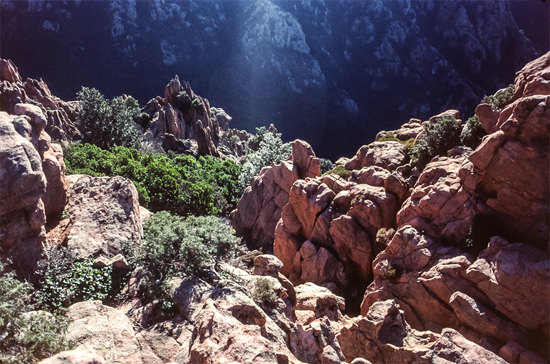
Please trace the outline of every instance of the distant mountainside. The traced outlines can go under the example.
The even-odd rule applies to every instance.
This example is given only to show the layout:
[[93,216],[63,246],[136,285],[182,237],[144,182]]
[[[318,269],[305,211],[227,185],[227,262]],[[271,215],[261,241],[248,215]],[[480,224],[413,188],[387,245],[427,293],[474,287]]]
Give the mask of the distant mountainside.
[[178,74],[182,80],[189,80],[200,94],[209,95],[211,104],[222,107],[233,117],[233,127],[248,129],[273,122],[287,139],[300,137],[308,140],[321,156],[333,157],[352,154],[358,146],[372,140],[378,130],[397,127],[411,116],[425,118],[450,107],[458,109],[467,117],[483,96],[511,82],[512,76],[523,64],[548,48],[547,32],[534,33],[532,28],[521,31],[517,23],[547,25],[548,5],[535,1],[522,1],[518,20],[511,11],[519,6],[510,1],[288,1],[266,0],[204,1],[132,0],[90,1],[4,1],[0,2],[1,39],[0,47],[3,58],[10,58],[31,77],[43,76],[54,93],[64,99],[72,99],[81,85],[96,87],[109,96],[130,92],[143,105],[162,90],[167,80]]

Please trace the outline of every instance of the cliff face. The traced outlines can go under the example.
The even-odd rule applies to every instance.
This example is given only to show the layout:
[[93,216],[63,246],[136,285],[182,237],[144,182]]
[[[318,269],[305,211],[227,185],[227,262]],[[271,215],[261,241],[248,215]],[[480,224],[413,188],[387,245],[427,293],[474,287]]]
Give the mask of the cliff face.
[[[2,1],[2,47],[4,54],[32,74],[44,74],[44,61],[47,65],[47,78],[57,94],[69,99],[81,85],[94,86],[112,96],[128,92],[144,102],[155,95],[148,90],[159,89],[176,73],[188,80],[215,104],[223,106],[235,118],[235,127],[250,129],[259,123],[274,122],[288,138],[306,138],[318,152],[335,157],[353,152],[365,139],[373,138],[378,127],[393,128],[412,115],[425,118],[449,107],[457,108],[469,115],[482,96],[510,82],[512,73],[535,55],[535,48],[526,35],[519,31],[508,2],[434,1],[343,1],[223,1],[219,2],[158,0],[152,1],[86,1],[62,2],[44,1]],[[93,39],[82,30],[82,23],[95,29]],[[40,69],[27,60],[42,58]],[[69,80],[64,76],[68,69],[75,76]],[[337,142],[345,136],[348,143]],[[333,151],[325,147],[330,141]]]

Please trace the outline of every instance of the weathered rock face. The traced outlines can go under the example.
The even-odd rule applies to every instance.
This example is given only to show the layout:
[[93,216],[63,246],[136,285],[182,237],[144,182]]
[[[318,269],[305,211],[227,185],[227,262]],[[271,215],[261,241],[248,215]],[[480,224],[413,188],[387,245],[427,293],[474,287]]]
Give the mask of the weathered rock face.
[[149,101],[144,109],[152,119],[146,127],[145,138],[162,146],[165,151],[171,150],[180,153],[221,156],[237,158],[244,154],[246,149],[246,143],[249,137],[248,133],[229,128],[229,123],[232,119],[222,108],[211,108],[208,100],[195,94],[187,81],[182,84],[177,76],[166,85],[164,97],[158,97]]
[[60,141],[68,141],[80,139],[80,131],[75,127],[77,103],[73,102],[66,102],[52,95],[47,85],[43,80],[27,79],[23,82],[16,66],[11,60],[0,59],[0,110],[14,115],[16,105],[20,103],[26,103],[38,106],[46,116],[45,121],[45,130],[52,139]]
[[105,359],[101,356],[93,349],[86,345],[81,345],[75,349],[59,353],[54,356],[41,361],[37,364],[106,364]]
[[282,210],[289,200],[289,192],[293,183],[300,178],[314,177],[320,175],[320,161],[307,143],[301,140],[297,140],[292,143],[292,152],[290,159],[274,166],[263,168],[260,172],[259,176],[255,177],[251,185],[244,191],[243,195],[236,208],[231,215],[232,224],[238,235],[243,236],[247,242],[249,248],[262,248],[270,250],[272,248],[276,225]]
[[367,289],[361,309],[362,314],[366,315],[372,306],[381,300],[391,299],[398,303],[413,328],[420,330],[428,329],[438,333],[444,326],[458,329],[467,339],[496,352],[510,341],[519,342],[532,351],[539,351],[539,355],[549,355],[534,342],[529,343],[526,334],[530,329],[542,338],[548,338],[548,305],[540,303],[550,302],[548,283],[550,276],[550,258],[546,253],[526,244],[510,243],[499,237],[493,238],[486,249],[480,253],[477,259],[455,247],[446,246],[409,226],[404,226],[398,230],[387,248],[373,261],[374,281]]
[[22,273],[35,273],[36,264],[44,253],[45,231],[44,226],[48,218],[54,219],[63,209],[67,200],[64,172],[65,168],[60,147],[50,143],[50,138],[43,130],[47,120],[38,106],[26,104],[15,104],[14,111],[20,116],[14,116],[0,111],[0,181],[0,245],[4,251],[4,256],[12,259]]
[[108,306],[102,305],[100,301],[86,301],[72,305],[69,309],[67,314],[70,321],[67,331],[67,338],[78,345],[84,344],[93,349],[104,358],[106,362],[114,364],[159,364],[175,361],[178,350],[180,346],[174,338],[160,333],[153,328],[136,332],[130,320],[124,312]]
[[81,175],[73,175],[66,178],[69,182],[69,197],[68,212],[70,216],[70,229],[67,239],[67,246],[80,258],[96,257],[100,255],[111,257],[121,252],[121,245],[125,242],[138,245],[141,243],[142,227],[141,217],[137,191],[131,181],[122,177],[93,177]]
[[532,243],[546,250],[549,233],[548,227],[549,221],[548,203],[549,199],[549,159],[550,148],[549,144],[550,112],[550,52],[528,64],[518,73],[514,84],[515,92],[511,103],[496,111],[487,111],[487,105],[482,104],[475,111],[486,131],[491,133],[469,158],[476,170],[476,174],[480,180],[477,186],[479,194],[484,197],[486,203],[501,218],[503,227],[508,227],[509,234],[523,241]]
[[410,225],[419,230],[423,230],[430,236],[452,242],[459,242],[466,238],[473,223],[474,218],[485,206],[478,206],[478,197],[464,185],[462,180],[463,176],[474,174],[474,168],[467,158],[471,151],[467,148],[456,147],[450,157],[437,157],[428,164],[413,187],[411,195],[405,202],[396,217],[398,226]]
[[464,336],[455,330],[446,328],[440,334],[427,331],[418,331],[411,328],[406,320],[406,316],[394,300],[384,300],[374,303],[364,315],[352,320],[341,330],[338,339],[348,362],[357,357],[367,358],[377,363],[457,363],[505,363],[507,362],[492,352],[467,340]]
[[376,142],[360,149],[355,157],[346,163],[346,168],[358,168],[350,172],[349,181],[334,174],[313,179],[297,180],[290,189],[288,204],[284,207],[275,233],[274,254],[280,258],[284,265],[282,271],[294,283],[312,282],[329,287],[336,292],[358,282],[350,277],[357,277],[364,282],[372,278],[371,263],[377,251],[375,244],[377,230],[383,227],[390,228],[395,226],[395,216],[409,188],[400,173],[394,171],[398,166],[405,163],[407,158],[400,143],[396,142]]
[[[146,105],[145,110],[151,110],[154,112],[153,119],[149,125],[146,137],[152,139],[162,139],[166,133],[178,140],[190,139],[197,143],[195,152],[201,155],[210,155],[219,156],[216,146],[219,142],[220,127],[217,119],[212,117],[208,100],[202,98],[194,93],[187,81],[182,85],[177,76],[171,80],[165,88],[164,98],[158,97],[152,100]],[[163,145],[168,146],[171,144],[163,143]],[[192,152],[191,147],[188,152]]]

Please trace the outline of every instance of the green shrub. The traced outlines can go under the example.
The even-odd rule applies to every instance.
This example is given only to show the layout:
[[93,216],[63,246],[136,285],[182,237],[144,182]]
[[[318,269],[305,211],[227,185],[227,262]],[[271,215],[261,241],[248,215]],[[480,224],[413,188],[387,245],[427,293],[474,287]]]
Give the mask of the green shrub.
[[402,143],[402,141],[396,137],[393,133],[387,133],[378,139],[379,142],[390,141],[396,141]]
[[259,277],[255,281],[254,289],[252,293],[252,297],[256,302],[265,304],[270,305],[276,303],[278,298],[275,292],[274,293],[273,285],[270,279],[266,277]]
[[461,126],[457,119],[453,117],[442,117],[425,124],[425,132],[415,143],[409,151],[409,155],[411,163],[422,168],[436,155],[440,155],[460,143]]
[[143,249],[139,253],[138,264],[144,267],[146,276],[141,288],[142,295],[147,299],[155,299],[159,297],[167,297],[166,283],[171,277],[198,274],[208,267],[215,269],[221,260],[233,257],[238,249],[240,239],[236,237],[233,228],[218,217],[212,216],[189,216],[185,218],[172,215],[166,211],[162,211],[155,214],[147,220],[144,226],[144,240]]
[[78,261],[71,262],[72,257],[66,252],[57,252],[58,256],[54,257],[50,262],[43,280],[42,280],[38,294],[43,304],[46,308],[54,310],[63,307],[67,307],[74,303],[87,300],[103,300],[113,295],[112,288],[112,266],[97,269],[92,267],[92,260]]
[[469,147],[473,149],[477,148],[481,143],[482,139],[486,134],[477,115],[474,115],[467,120],[466,127],[463,131],[460,136],[461,144]]
[[501,109],[509,103],[513,96],[515,91],[514,85],[510,84],[509,86],[496,92],[494,95],[486,96],[482,99],[482,103],[486,103],[491,105],[492,110],[497,110]]
[[392,264],[390,264],[387,268],[385,272],[384,277],[386,280],[392,281],[396,280],[401,276],[402,272],[400,267],[396,265]]
[[323,158],[320,158],[321,164],[321,174],[325,173],[326,172],[335,168],[335,165],[331,160]]
[[68,174],[86,174],[94,176],[111,176],[118,175],[131,179],[135,185],[140,197],[140,203],[153,211],[167,210],[175,214],[184,215],[191,214],[202,215],[206,214],[229,213],[237,203],[241,193],[238,181],[241,168],[229,159],[224,160],[211,156],[206,156],[198,158],[186,155],[175,155],[171,158],[165,154],[156,153],[152,154],[144,154],[135,149],[118,146],[109,151],[90,144],[73,144],[65,149],[65,161]]
[[323,174],[322,176],[325,176],[331,174],[335,174],[345,179],[346,179],[350,176],[352,172],[348,170],[343,166],[341,165],[339,165],[335,167],[335,168],[324,173]]
[[70,345],[64,336],[68,321],[42,311],[28,313],[36,308],[36,304],[31,300],[32,288],[30,284],[21,282],[11,273],[3,273],[3,267],[0,263],[0,363],[11,364],[33,364],[40,360],[53,355],[57,352],[70,349]]
[[142,117],[137,101],[131,97],[124,98],[120,97],[113,98],[111,102],[105,99],[103,95],[97,90],[93,88],[82,87],[81,91],[77,92],[77,100],[80,101],[80,108],[77,115],[77,124],[83,136],[83,141],[93,143],[104,149],[109,149],[117,145],[137,148],[141,140],[141,135],[134,122]]
[[291,152],[291,147],[290,143],[283,143],[280,132],[275,134],[263,127],[256,129],[256,134],[251,139],[248,144],[247,156],[247,160],[242,166],[241,174],[239,178],[239,184],[242,191],[251,184],[252,178],[258,175],[260,171],[263,167],[278,163],[288,158]]

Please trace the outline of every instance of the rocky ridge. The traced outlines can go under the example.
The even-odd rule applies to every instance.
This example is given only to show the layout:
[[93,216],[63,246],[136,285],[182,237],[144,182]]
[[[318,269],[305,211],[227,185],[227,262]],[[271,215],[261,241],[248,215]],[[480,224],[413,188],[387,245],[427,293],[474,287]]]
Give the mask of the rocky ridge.
[[[80,347],[42,362],[54,363],[66,361],[128,363],[320,363],[324,364],[417,362],[422,363],[497,363],[514,362],[543,363],[549,361],[550,258],[547,245],[548,189],[526,183],[524,177],[548,187],[548,157],[550,111],[550,53],[526,65],[516,76],[514,97],[497,111],[482,103],[475,111],[488,135],[476,150],[458,147],[432,159],[422,171],[410,167],[402,142],[379,140],[359,149],[354,158],[338,161],[340,172],[320,176],[320,162],[307,142],[294,141],[291,159],[264,169],[245,193],[232,217],[236,230],[258,247],[273,248],[274,255],[258,255],[251,265],[225,266],[232,278],[201,279],[197,277],[177,278],[170,281],[170,294],[176,310],[174,318],[155,323],[153,312],[157,302],[145,304],[134,296],[139,284],[139,271],[134,272],[125,290],[128,300],[113,308],[96,301],[80,302],[70,306],[68,336]],[[0,132],[4,141],[0,155],[2,179],[15,182],[0,185],[0,217],[2,254],[30,270],[43,257],[45,244],[59,244],[51,233],[84,257],[105,257],[104,264],[118,264],[122,240],[141,244],[142,212],[133,183],[119,177],[65,176],[62,154],[45,131],[47,117],[37,105],[17,103],[12,113],[0,112]],[[154,122],[160,130],[182,131],[181,138],[192,133],[177,97],[187,86],[171,81]],[[422,124],[412,120],[394,133],[401,141],[422,134]],[[252,298],[259,279],[267,280],[275,296],[271,303]],[[1,73],[7,83],[19,82],[8,62]],[[174,129],[164,129],[170,109],[181,123]],[[359,315],[353,315],[356,298],[362,299]],[[47,232],[47,221],[58,223]],[[208,111],[204,102],[197,114]],[[61,218],[65,208],[70,216]]]

